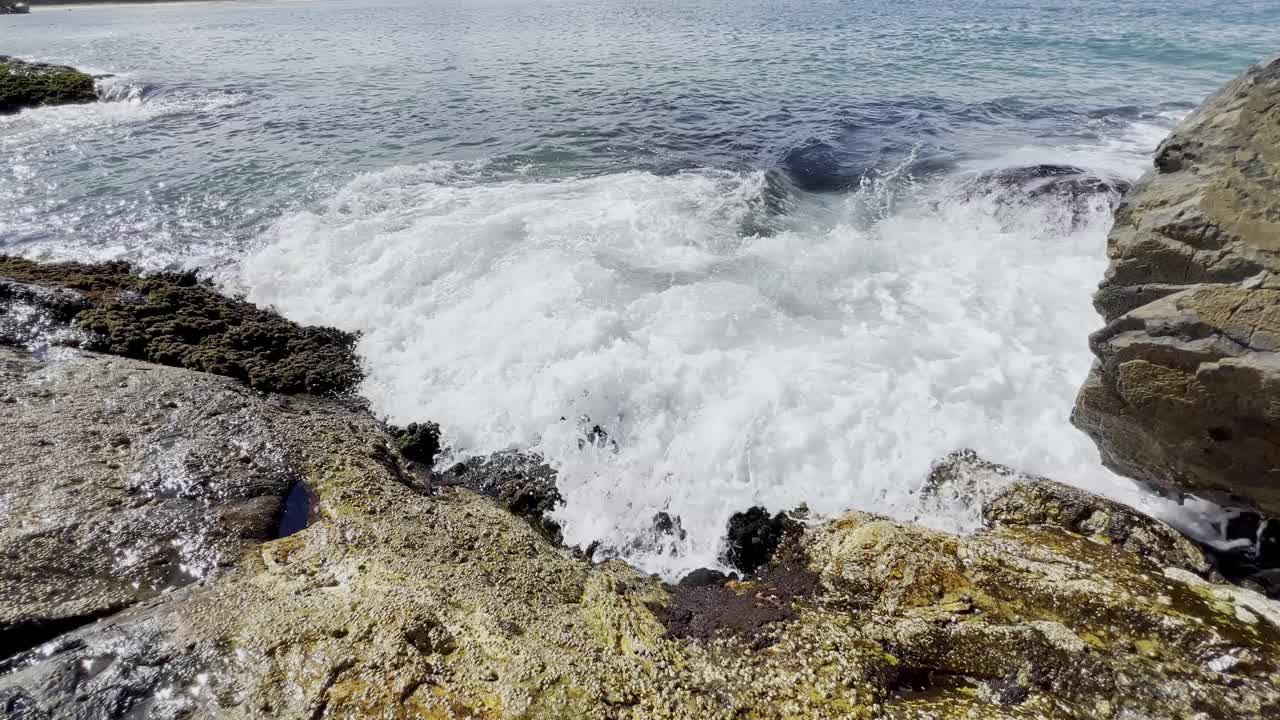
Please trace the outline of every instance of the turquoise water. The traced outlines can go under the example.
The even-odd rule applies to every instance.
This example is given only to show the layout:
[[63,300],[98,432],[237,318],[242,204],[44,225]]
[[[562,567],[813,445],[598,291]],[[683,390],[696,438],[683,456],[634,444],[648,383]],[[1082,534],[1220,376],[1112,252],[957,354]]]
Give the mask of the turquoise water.
[[[1099,467],[1095,450],[1066,418],[1090,360],[1084,337],[1099,325],[1088,296],[1105,268],[1104,241],[1112,205],[1177,118],[1245,66],[1272,52],[1280,7],[1271,2],[769,2],[585,2],[552,0],[367,2],[320,1],[49,8],[0,19],[0,52],[112,73],[100,82],[105,102],[0,117],[0,250],[47,258],[128,258],[146,267],[199,267],[219,282],[298,319],[362,330],[372,406],[395,421],[439,420],[456,457],[518,445],[542,452],[560,469],[566,531],[666,574],[714,562],[725,518],[752,503],[833,511],[855,506],[961,529],[977,522],[970,508],[921,508],[915,494],[932,460],[957,446],[1148,506],[1190,526],[1195,514],[1157,503]],[[648,518],[661,509],[680,516],[689,537],[668,548],[646,540]],[[606,426],[618,448],[578,447],[585,427]]]

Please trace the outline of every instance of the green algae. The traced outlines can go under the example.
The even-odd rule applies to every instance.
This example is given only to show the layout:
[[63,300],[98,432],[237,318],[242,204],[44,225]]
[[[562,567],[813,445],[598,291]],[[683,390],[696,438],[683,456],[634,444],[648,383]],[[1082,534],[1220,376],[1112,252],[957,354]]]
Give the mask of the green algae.
[[89,103],[97,100],[93,77],[69,67],[26,62],[5,56],[0,56],[0,114],[10,114],[26,108],[50,105]]
[[114,262],[98,264],[44,264],[0,254],[0,275],[22,283],[70,289],[83,294],[91,306],[74,312],[70,319],[89,335],[87,349],[235,378],[258,390],[284,393],[341,394],[353,390],[363,376],[355,350],[357,335],[332,328],[304,326],[241,299],[226,297],[188,271],[138,275],[128,263]]

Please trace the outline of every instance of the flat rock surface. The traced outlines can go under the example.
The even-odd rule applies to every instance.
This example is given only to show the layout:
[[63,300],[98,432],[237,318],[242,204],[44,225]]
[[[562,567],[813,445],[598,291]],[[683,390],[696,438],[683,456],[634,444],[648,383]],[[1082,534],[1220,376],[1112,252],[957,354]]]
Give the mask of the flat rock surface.
[[50,349],[40,359],[25,350],[0,347],[0,434],[6,446],[0,457],[0,646],[6,655],[160,593],[199,580],[235,563],[248,546],[272,537],[289,486],[301,479],[305,448],[291,437],[289,425],[306,412],[307,402],[257,393],[227,378],[61,348]]
[[1280,58],[1250,69],[1186,118],[1156,152],[1155,167],[1124,200],[1108,242],[1109,269],[1095,296],[1095,305],[1108,324],[1090,339],[1097,361],[1079,396],[1072,421],[1096,440],[1106,464],[1118,472],[1176,493],[1186,492],[1280,516]]

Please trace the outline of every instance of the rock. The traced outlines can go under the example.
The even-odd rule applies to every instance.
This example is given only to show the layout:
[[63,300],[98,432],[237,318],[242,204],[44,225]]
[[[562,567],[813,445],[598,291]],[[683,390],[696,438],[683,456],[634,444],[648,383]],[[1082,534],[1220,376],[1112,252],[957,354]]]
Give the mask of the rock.
[[42,344],[78,345],[88,340],[87,334],[76,332],[70,324],[79,312],[89,309],[91,305],[83,295],[73,290],[21,283],[0,276],[0,345],[37,347]]
[[[139,277],[126,263],[82,264],[46,264],[0,255],[0,305],[12,306],[15,299],[37,308],[42,318],[72,322],[85,339],[76,341],[86,348],[158,363],[234,377],[261,391],[322,394],[350,392],[362,378],[362,371],[355,351],[356,335],[330,328],[303,326],[241,300],[225,297],[191,273],[164,273]],[[74,305],[65,295],[70,290],[84,301]],[[11,289],[6,301],[4,288],[26,287],[25,296]],[[43,288],[43,295],[28,289]]]
[[[1095,528],[1114,528],[1117,509],[1050,488],[1031,492],[1019,478],[986,511],[992,527],[962,537],[855,511],[826,522],[787,523],[771,559],[752,579],[673,588],[618,561],[593,564],[554,544],[543,532],[503,508],[502,480],[547,488],[537,456],[503,454],[465,470],[499,502],[464,487],[444,486],[434,496],[412,490],[388,456],[392,436],[366,413],[333,399],[265,397],[240,389],[244,423],[270,422],[284,447],[300,447],[297,468],[316,497],[313,523],[289,536],[245,546],[240,561],[213,578],[152,598],[8,659],[0,669],[0,708],[17,720],[136,718],[417,718],[421,717],[721,719],[740,718],[1191,718],[1261,720],[1280,712],[1280,605],[1242,589],[1211,584],[1132,541],[1097,542]],[[234,393],[235,383],[199,373],[77,353],[78,361],[148,369],[125,383],[134,387],[182,376],[189,393]],[[164,444],[121,432],[120,453]],[[42,580],[26,572],[6,581],[16,597]],[[53,483],[67,472],[41,466],[26,483]],[[759,510],[753,528],[771,528],[777,518]],[[23,388],[15,407],[25,414],[31,391]],[[77,380],[90,389],[101,374],[96,370]],[[118,436],[106,432],[101,445],[110,449]],[[1135,514],[1125,522],[1155,524]],[[55,450],[63,436],[47,433]]]
[[550,514],[564,503],[556,485],[556,474],[539,455],[514,450],[497,453],[488,456],[471,458],[457,464],[438,476],[438,483],[444,486],[460,486],[494,499],[504,508],[529,522],[557,544],[562,540],[560,526],[550,519]]
[[1139,182],[1118,210],[1108,245],[1110,265],[1094,303],[1108,325],[1090,338],[1096,362],[1079,395],[1072,421],[1094,439],[1108,468],[1173,493],[1189,493],[1234,505],[1249,506],[1271,517],[1280,512],[1280,200],[1280,58],[1255,67],[1219,91],[1177,127],[1156,152],[1155,169]]
[[1073,487],[1042,478],[1013,482],[984,507],[984,518],[989,524],[1011,526],[1054,526],[1088,537],[1096,542],[1117,545],[1132,553],[1149,558],[1162,566],[1180,568],[1205,577],[1213,570],[1213,564],[1198,545],[1171,527],[1120,503],[1096,496]]
[[1081,168],[1065,165],[1040,164],[1028,166],[1013,167],[982,173],[964,184],[959,191],[964,198],[988,197],[1000,206],[1005,206],[1019,213],[1027,203],[1049,199],[1056,206],[1070,209],[1072,222],[1077,224],[1089,217],[1093,208],[1101,201],[1114,206],[1132,186],[1127,181],[1096,176]]
[[986,460],[971,449],[966,448],[952,452],[932,464],[930,472],[920,493],[922,513],[943,513],[960,508],[980,510],[989,499],[1000,492],[1011,483],[1019,480],[1034,481],[1043,479],[1024,474],[1012,468]]
[[737,574],[727,575],[720,571],[708,568],[701,568],[689,572],[679,580],[678,585],[682,587],[720,586],[731,580],[739,580]]
[[770,561],[787,534],[800,526],[784,512],[771,516],[765,508],[757,506],[731,516],[728,522],[724,561],[744,574],[750,576]]
[[362,410],[300,397],[285,403],[222,377],[64,349],[44,363],[24,350],[0,347],[0,378],[13,401],[0,404],[0,435],[7,439],[0,463],[0,641],[7,655],[171,589],[192,583],[233,565],[247,548],[275,535],[285,496],[306,476],[306,463],[320,439],[293,435],[290,426],[300,423],[371,424]]
[[93,77],[70,67],[27,62],[12,57],[0,55],[0,114],[11,114],[23,109],[41,106],[89,103],[97,101]]
[[389,430],[394,439],[394,444],[398,452],[408,460],[422,464],[427,468],[431,468],[441,448],[440,439],[440,429],[437,423],[411,423],[404,428],[390,426]]

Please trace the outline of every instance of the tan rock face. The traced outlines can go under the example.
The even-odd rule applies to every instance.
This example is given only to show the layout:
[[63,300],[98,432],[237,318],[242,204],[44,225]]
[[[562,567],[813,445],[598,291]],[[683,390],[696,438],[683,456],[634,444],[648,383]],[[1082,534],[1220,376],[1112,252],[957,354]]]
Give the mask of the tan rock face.
[[1079,396],[1072,421],[1097,441],[1105,463],[1118,472],[1157,486],[1253,507],[1280,516],[1280,58],[1248,70],[1181,123],[1156,152],[1155,169],[1137,185],[1119,209],[1107,247],[1111,265],[1094,301],[1108,325],[1090,338],[1097,361]]

